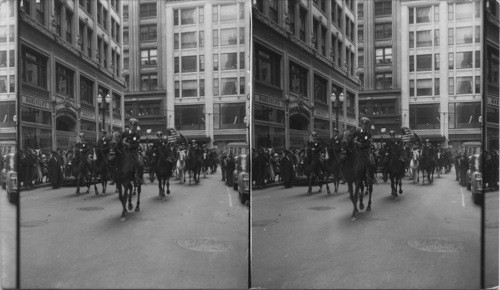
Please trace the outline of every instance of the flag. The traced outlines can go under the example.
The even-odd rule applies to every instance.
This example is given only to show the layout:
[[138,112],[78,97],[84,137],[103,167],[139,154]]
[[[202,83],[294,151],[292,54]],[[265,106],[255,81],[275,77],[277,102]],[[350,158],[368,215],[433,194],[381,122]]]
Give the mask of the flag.
[[412,130],[406,127],[402,127],[404,128],[401,128],[401,138],[403,142],[409,142],[411,138],[412,137],[414,136],[420,139]]
[[179,132],[180,133],[178,133],[181,139],[181,143],[183,143],[187,145],[188,143],[189,145],[189,142],[187,138]]

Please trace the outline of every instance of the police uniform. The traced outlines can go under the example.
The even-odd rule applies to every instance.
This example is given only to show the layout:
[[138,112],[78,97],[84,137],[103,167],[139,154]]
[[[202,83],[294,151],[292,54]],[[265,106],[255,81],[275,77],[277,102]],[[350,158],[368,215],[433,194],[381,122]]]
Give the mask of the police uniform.
[[83,135],[81,135],[80,138],[81,138],[79,142],[76,145],[76,157],[78,160],[81,156],[85,156],[88,152],[89,148],[89,145],[85,139]]
[[[358,128],[353,134],[352,138],[358,145],[360,149],[365,165],[367,169],[366,171],[367,177],[370,181],[371,179],[370,175],[369,177],[369,172],[368,168],[370,165],[370,151],[372,144],[371,140],[372,136],[371,132],[369,130],[361,128]],[[370,119],[366,118],[367,117],[362,117],[360,122],[366,126],[370,123]]]
[[[143,165],[142,158],[139,154],[140,140],[140,136],[136,129],[132,129],[127,135],[126,131],[121,134],[124,136],[123,143],[126,144],[133,158],[136,165],[136,180],[139,184],[143,183],[142,177],[142,172],[139,172],[139,170]],[[137,119],[131,118],[129,121],[132,127],[132,128],[139,123]]]

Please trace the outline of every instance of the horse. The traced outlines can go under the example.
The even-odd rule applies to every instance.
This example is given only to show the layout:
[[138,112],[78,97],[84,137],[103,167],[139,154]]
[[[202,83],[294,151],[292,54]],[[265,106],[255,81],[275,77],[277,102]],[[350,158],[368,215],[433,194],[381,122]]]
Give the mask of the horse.
[[318,193],[320,193],[322,190],[323,183],[325,183],[327,188],[327,193],[329,190],[328,184],[325,180],[324,172],[325,162],[321,157],[321,153],[313,148],[308,150],[306,157],[304,161],[304,172],[308,179],[308,184],[309,184],[308,188],[307,195],[310,196],[312,192],[313,177],[316,177],[318,179],[319,187]]
[[186,150],[180,150],[180,148],[177,152],[178,157],[177,159],[175,168],[176,174],[180,181],[180,183],[185,183],[185,172],[186,160],[185,162],[186,156]]
[[[129,149],[124,147],[121,138],[118,133],[113,134],[113,139],[111,142],[111,149],[116,152],[116,157],[112,170],[114,171],[116,186],[118,190],[120,200],[122,204],[122,208],[121,221],[125,221],[127,213],[128,213],[126,205],[128,199],[128,210],[133,210],[132,199],[132,183],[135,179],[136,170],[137,170],[133,156]],[[139,186],[135,211],[140,211],[140,195],[141,191]]]
[[[349,194],[353,205],[353,209],[351,221],[356,221],[358,212],[357,203],[358,197],[359,195],[359,209],[363,211],[364,207],[362,190],[361,193],[359,189],[363,187],[363,182],[366,178],[368,169],[365,165],[365,161],[361,149],[355,144],[350,131],[345,131],[342,141],[342,151],[346,157],[345,161],[344,174],[348,187]],[[370,191],[368,206],[365,211],[371,211],[371,193]]]
[[189,175],[189,184],[191,184],[191,179],[192,177],[195,182],[195,183],[199,183],[200,179],[199,180],[201,169],[202,163],[201,156],[196,148],[190,147],[192,148],[189,148],[187,153],[185,170]]
[[151,163],[153,158],[154,150],[152,146],[148,146],[145,153],[145,166],[148,170],[149,179],[151,183],[153,183],[155,179],[154,172],[152,167],[153,167]]
[[389,171],[389,176],[391,180],[391,198],[394,198],[398,196],[397,193],[398,193],[397,188],[399,183],[399,194],[403,194],[402,185],[402,180],[404,176],[405,172],[405,162],[401,159],[403,155],[403,151],[404,149],[400,146],[394,146],[391,151],[392,151],[390,155],[388,171]]
[[[93,176],[94,175],[93,170],[93,154],[92,154],[80,152],[79,157],[74,157],[72,164],[73,165],[72,170],[72,174],[76,179],[77,184],[76,185],[76,190],[75,194],[78,195],[80,194],[80,185],[84,178],[85,180],[87,189],[86,193],[90,192],[91,183],[92,185],[93,183],[96,196],[98,191]],[[93,152],[93,148],[91,145],[88,152]]]
[[412,151],[412,157],[410,163],[410,179],[413,179],[413,183],[415,183],[419,182],[419,167],[420,155],[420,151],[417,149],[413,150]]
[[427,172],[427,179],[429,183],[433,183],[433,176],[436,164],[436,159],[433,151],[432,148],[428,147],[424,147],[422,151],[422,154],[420,160],[420,170],[422,173],[423,179],[422,184],[425,183],[425,172]]
[[160,147],[159,151],[159,155],[156,164],[153,164],[154,168],[158,181],[159,195],[159,199],[165,198],[165,183],[167,189],[166,194],[170,194],[169,183],[169,179],[171,178],[176,162],[175,152],[169,144],[165,144]]
[[325,182],[327,186],[327,194],[331,194],[328,184],[329,175],[333,175],[334,192],[337,193],[338,189],[341,179],[341,161],[344,157],[341,154],[341,149],[339,146],[335,146],[333,138],[332,139],[327,146],[326,150],[328,158],[326,160],[325,168],[326,178]]
[[[110,158],[109,152],[104,151],[99,148],[94,148],[94,153],[96,158],[95,158],[93,163],[94,181],[94,185],[97,180],[97,176],[100,176],[101,180],[102,189],[102,193],[105,195],[108,182],[110,179],[110,173],[109,168],[110,168],[109,164]],[[96,190],[95,194],[98,195],[100,191]]]
[[207,178],[209,168],[209,164],[208,153],[209,152],[203,151],[201,155],[201,172],[203,173],[203,177],[206,178]]

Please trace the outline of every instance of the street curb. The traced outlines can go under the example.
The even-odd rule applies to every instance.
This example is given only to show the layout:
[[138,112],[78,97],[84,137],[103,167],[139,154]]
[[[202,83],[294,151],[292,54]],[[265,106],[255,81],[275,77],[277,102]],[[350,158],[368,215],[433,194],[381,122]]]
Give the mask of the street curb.
[[[32,191],[38,189],[49,187],[53,186],[52,185],[50,182],[49,183],[45,183],[39,184],[34,185],[28,189],[25,187],[19,187],[19,191]],[[69,186],[77,180],[73,178],[67,178],[62,182],[61,181],[60,186]]]

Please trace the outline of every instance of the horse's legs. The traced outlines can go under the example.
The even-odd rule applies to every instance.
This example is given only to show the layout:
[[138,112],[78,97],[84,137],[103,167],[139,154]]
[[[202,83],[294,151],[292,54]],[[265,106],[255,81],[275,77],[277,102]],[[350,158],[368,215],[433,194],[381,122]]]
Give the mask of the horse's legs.
[[126,206],[127,196],[127,190],[128,190],[127,186],[124,186],[123,190],[122,187],[117,181],[116,186],[117,189],[119,194],[119,198],[122,204],[122,211],[121,220],[122,222],[125,221],[127,212]]
[[128,192],[128,209],[131,210],[133,209],[132,200],[132,193],[133,187],[132,182],[128,182],[127,187],[129,191]]
[[81,179],[80,173],[79,173],[76,178],[76,182],[77,182],[76,186],[76,190],[75,194],[78,195],[80,194],[80,177]]
[[[356,183],[356,197],[359,193],[359,210],[364,210],[363,197],[365,189],[366,186],[367,188],[367,184],[365,184],[366,180],[362,180],[357,182]],[[359,187],[359,191],[358,193],[358,189]],[[359,186],[358,184],[359,182]]]
[[307,193],[308,196],[310,196],[312,191],[312,187],[313,173],[312,173],[310,174],[309,175],[309,185]]
[[403,193],[402,186],[402,178],[403,180],[402,176],[400,179],[399,177],[399,194],[402,194]]
[[137,190],[137,201],[135,209],[136,212],[140,211],[140,198],[141,190],[141,186],[139,183]]
[[359,188],[359,184],[357,181],[355,192],[353,190],[353,182],[348,182],[348,188],[350,196],[353,206],[353,211],[351,219],[351,221],[356,221],[357,219],[356,217],[358,212],[357,205],[357,196]]
[[161,198],[162,194],[162,178],[158,177],[157,176],[158,184],[159,194],[159,198]]
[[395,177],[391,174],[390,178],[391,182],[391,199],[394,199],[395,195],[396,196],[398,195],[394,193],[398,190],[394,188],[395,186],[395,181]]
[[167,176],[166,180],[167,188],[167,194],[170,194],[169,183],[169,179]]

